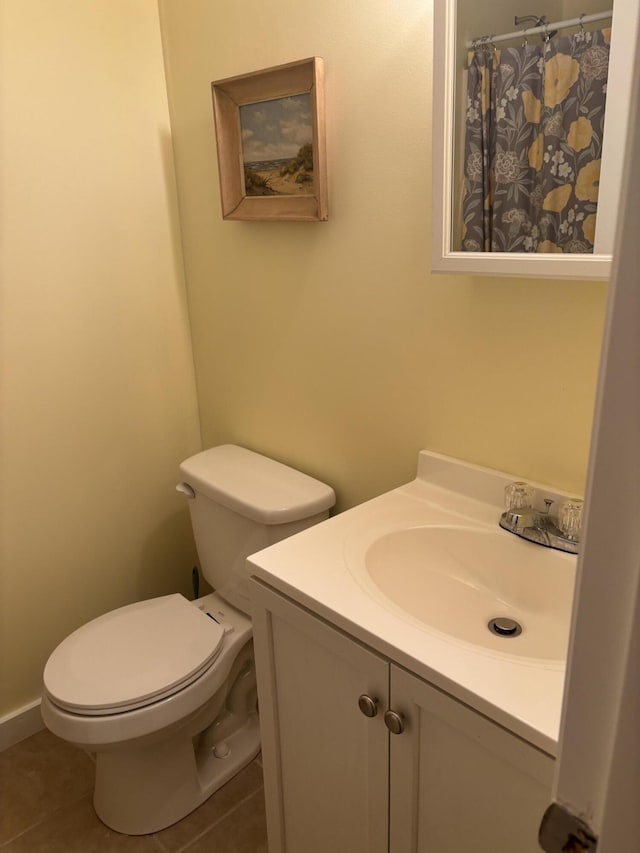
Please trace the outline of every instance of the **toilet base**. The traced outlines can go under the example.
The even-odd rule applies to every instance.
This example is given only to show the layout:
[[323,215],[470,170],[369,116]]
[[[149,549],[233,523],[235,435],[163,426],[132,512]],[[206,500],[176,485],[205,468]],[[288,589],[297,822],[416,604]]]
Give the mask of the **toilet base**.
[[213,746],[208,743],[194,748],[193,738],[189,736],[174,737],[169,742],[158,742],[135,749],[98,753],[96,757],[96,777],[94,805],[98,817],[109,827],[124,834],[139,835],[156,832],[180,820],[200,805],[225,783],[255,758],[260,748],[260,739],[258,713],[254,712],[249,714],[244,724]]

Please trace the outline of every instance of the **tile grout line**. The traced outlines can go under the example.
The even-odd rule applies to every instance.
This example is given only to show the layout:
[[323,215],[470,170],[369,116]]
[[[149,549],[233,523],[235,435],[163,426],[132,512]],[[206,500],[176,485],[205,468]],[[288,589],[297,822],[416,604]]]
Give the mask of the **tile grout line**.
[[74,800],[62,804],[47,814],[41,819],[34,822],[10,838],[0,843],[0,851],[4,849],[17,840],[32,830],[47,823],[51,819],[64,809],[74,806],[86,797],[91,795],[91,791],[86,791],[81,796]]
[[156,846],[159,853],[167,853],[167,849],[166,848],[162,843],[159,838],[157,838],[156,834],[154,834],[151,836]]
[[208,833],[228,817],[232,815],[235,811],[251,799],[257,792],[265,790],[263,784],[261,784],[241,800],[236,802],[233,807],[220,816],[212,823],[195,836],[186,844],[182,846],[175,851],[169,851],[160,838],[154,835],[154,838],[160,843],[163,853],[184,853],[194,844],[200,840]]

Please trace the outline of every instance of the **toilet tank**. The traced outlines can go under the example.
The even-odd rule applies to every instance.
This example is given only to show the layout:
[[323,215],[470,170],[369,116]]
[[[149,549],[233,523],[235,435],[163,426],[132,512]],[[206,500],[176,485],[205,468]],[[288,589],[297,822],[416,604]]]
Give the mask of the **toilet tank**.
[[327,518],[335,500],[333,488],[301,472],[247,449],[234,445],[222,445],[201,452],[185,460],[179,467],[182,482],[177,488],[187,495],[192,525],[202,574],[219,595],[245,613],[250,613],[246,557]]

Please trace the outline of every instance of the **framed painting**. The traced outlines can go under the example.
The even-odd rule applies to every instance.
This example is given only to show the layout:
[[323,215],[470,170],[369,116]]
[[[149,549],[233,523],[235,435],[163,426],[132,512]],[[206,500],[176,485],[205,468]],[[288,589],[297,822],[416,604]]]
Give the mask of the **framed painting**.
[[228,220],[327,221],[327,197],[323,73],[323,61],[319,56],[212,83],[212,90],[223,219]]

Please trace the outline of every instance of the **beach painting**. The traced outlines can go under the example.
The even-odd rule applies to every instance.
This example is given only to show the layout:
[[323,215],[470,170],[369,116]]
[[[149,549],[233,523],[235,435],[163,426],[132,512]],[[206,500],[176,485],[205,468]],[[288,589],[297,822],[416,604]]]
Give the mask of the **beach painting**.
[[314,195],[312,104],[309,92],[273,99],[239,106],[244,183],[245,196],[295,196]]
[[324,90],[324,64],[321,57],[312,57],[211,83],[218,161],[222,215],[225,220],[284,221],[325,222],[328,217]]

